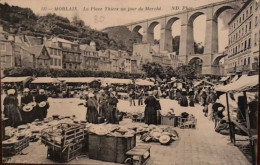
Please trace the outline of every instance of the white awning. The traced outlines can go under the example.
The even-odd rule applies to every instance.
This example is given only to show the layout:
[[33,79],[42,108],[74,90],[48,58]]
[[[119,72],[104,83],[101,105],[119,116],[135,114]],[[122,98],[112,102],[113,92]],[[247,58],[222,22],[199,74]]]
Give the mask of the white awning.
[[225,76],[227,77],[222,77],[219,81],[223,82],[229,79],[231,77],[229,76]]
[[131,79],[125,79],[111,78],[104,78],[102,81],[101,79],[102,83],[103,84],[107,84],[105,83],[110,84],[132,84],[133,83]]
[[33,82],[32,80],[32,83],[44,84],[47,83],[61,83],[61,81],[56,78],[46,77],[40,77],[36,78]]
[[89,83],[96,80],[94,77],[59,77],[58,80],[65,81],[63,82],[70,83]]
[[219,86],[219,87],[215,89],[216,91],[227,92],[240,92],[249,90],[259,85],[259,76],[257,75],[252,76],[242,75],[238,80],[234,82],[223,86]]
[[171,80],[173,82],[175,82],[177,79],[174,77],[172,77]]
[[28,76],[24,77],[6,77],[2,79],[1,80],[2,83],[6,83],[19,82],[25,82],[31,79],[31,76]]
[[238,75],[235,75],[233,79],[231,80],[231,84],[232,83],[238,80]]
[[146,80],[140,79],[138,79],[135,81],[136,85],[145,86],[154,86],[154,82],[153,82]]
[[204,83],[205,84],[213,86],[216,85],[206,80],[201,80],[201,81],[194,83],[194,87],[198,86],[199,85]]

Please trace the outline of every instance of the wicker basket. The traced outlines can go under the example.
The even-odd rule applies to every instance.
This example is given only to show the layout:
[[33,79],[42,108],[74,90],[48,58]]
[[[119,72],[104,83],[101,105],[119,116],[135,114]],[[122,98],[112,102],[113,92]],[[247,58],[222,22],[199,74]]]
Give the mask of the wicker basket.
[[2,144],[2,148],[3,156],[11,156],[21,153],[21,151],[25,148],[29,146],[30,138],[28,137],[24,137],[24,138],[15,143],[9,144]]
[[[41,142],[46,145],[54,146],[56,147],[63,148],[67,146],[72,143],[78,143],[84,140],[84,134],[85,136],[84,129],[84,125],[80,124],[76,124],[60,123],[60,124],[47,128],[41,131]],[[61,142],[59,143],[55,140],[57,137],[61,137]],[[60,129],[63,127],[69,127],[65,129]],[[57,131],[59,131],[60,135],[57,135]]]

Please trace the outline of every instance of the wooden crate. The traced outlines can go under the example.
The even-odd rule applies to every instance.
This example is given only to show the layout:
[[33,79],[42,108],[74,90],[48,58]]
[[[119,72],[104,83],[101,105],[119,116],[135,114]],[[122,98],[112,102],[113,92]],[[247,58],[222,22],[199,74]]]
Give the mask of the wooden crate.
[[4,156],[11,156],[21,153],[21,151],[25,148],[29,146],[30,138],[28,137],[24,137],[24,138],[15,143],[11,144],[2,144],[2,151]]
[[136,134],[132,137],[120,137],[106,136],[102,136],[91,134],[89,134],[89,158],[92,159],[118,163],[124,163],[124,162],[126,158],[126,152],[135,147],[136,145]]
[[81,155],[83,146],[83,140],[82,142],[71,144],[65,147],[66,148],[61,148],[54,146],[48,146],[47,154],[47,158],[58,162],[68,162],[74,159],[78,156]]
[[176,127],[177,125],[177,120],[175,116],[161,116],[161,125],[168,125]]
[[[84,141],[84,125],[80,124],[76,124],[60,123],[60,124],[53,126],[52,126],[41,131],[41,142],[46,145],[54,146],[62,148],[72,143]],[[62,139],[61,144],[59,144],[55,142],[55,139],[58,135],[54,132],[58,129],[62,129],[60,128],[66,125],[69,125],[70,127],[66,129],[64,129],[61,133]]]

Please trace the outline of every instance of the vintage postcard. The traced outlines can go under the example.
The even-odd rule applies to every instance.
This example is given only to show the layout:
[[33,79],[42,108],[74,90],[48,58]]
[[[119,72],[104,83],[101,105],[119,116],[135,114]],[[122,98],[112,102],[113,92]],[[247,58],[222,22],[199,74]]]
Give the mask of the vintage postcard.
[[66,164],[113,165],[117,164],[140,165],[257,165],[258,151],[259,54],[260,26],[260,0],[0,0],[1,109],[1,142],[2,164]]

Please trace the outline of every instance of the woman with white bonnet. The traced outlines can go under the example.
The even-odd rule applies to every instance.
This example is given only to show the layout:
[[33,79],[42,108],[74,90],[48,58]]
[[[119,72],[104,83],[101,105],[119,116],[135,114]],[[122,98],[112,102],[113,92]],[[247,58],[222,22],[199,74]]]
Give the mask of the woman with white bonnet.
[[7,119],[8,117],[7,124],[9,126],[16,127],[20,125],[22,121],[22,119],[19,108],[18,107],[18,100],[16,95],[15,94],[15,90],[13,89],[9,89],[7,92],[8,95],[5,98],[3,102],[4,108],[4,114]]
[[159,107],[159,103],[153,95],[153,91],[148,91],[148,96],[145,101],[144,103],[146,104],[144,115],[145,120],[145,124],[157,124],[157,109],[160,110],[157,108],[155,107]]
[[[33,121],[34,119],[35,113],[34,111],[36,110],[32,109],[29,111],[25,111],[23,110],[24,106],[26,106],[28,104],[33,102],[34,100],[33,101],[33,97],[30,93],[30,90],[27,88],[25,88],[23,92],[23,96],[21,98],[21,114],[23,119],[23,123],[28,123]],[[31,108],[33,108],[32,106]]]
[[92,93],[89,93],[88,95],[88,99],[86,104],[87,108],[87,112],[86,117],[87,122],[95,124],[99,123],[98,122],[98,103],[94,96],[96,96]]
[[34,117],[40,120],[44,120],[42,119],[46,118],[47,114],[47,111],[49,107],[48,98],[48,96],[46,95],[44,90],[42,89],[40,89],[39,92],[40,93],[35,96],[35,101],[37,105],[36,108],[36,117]]

